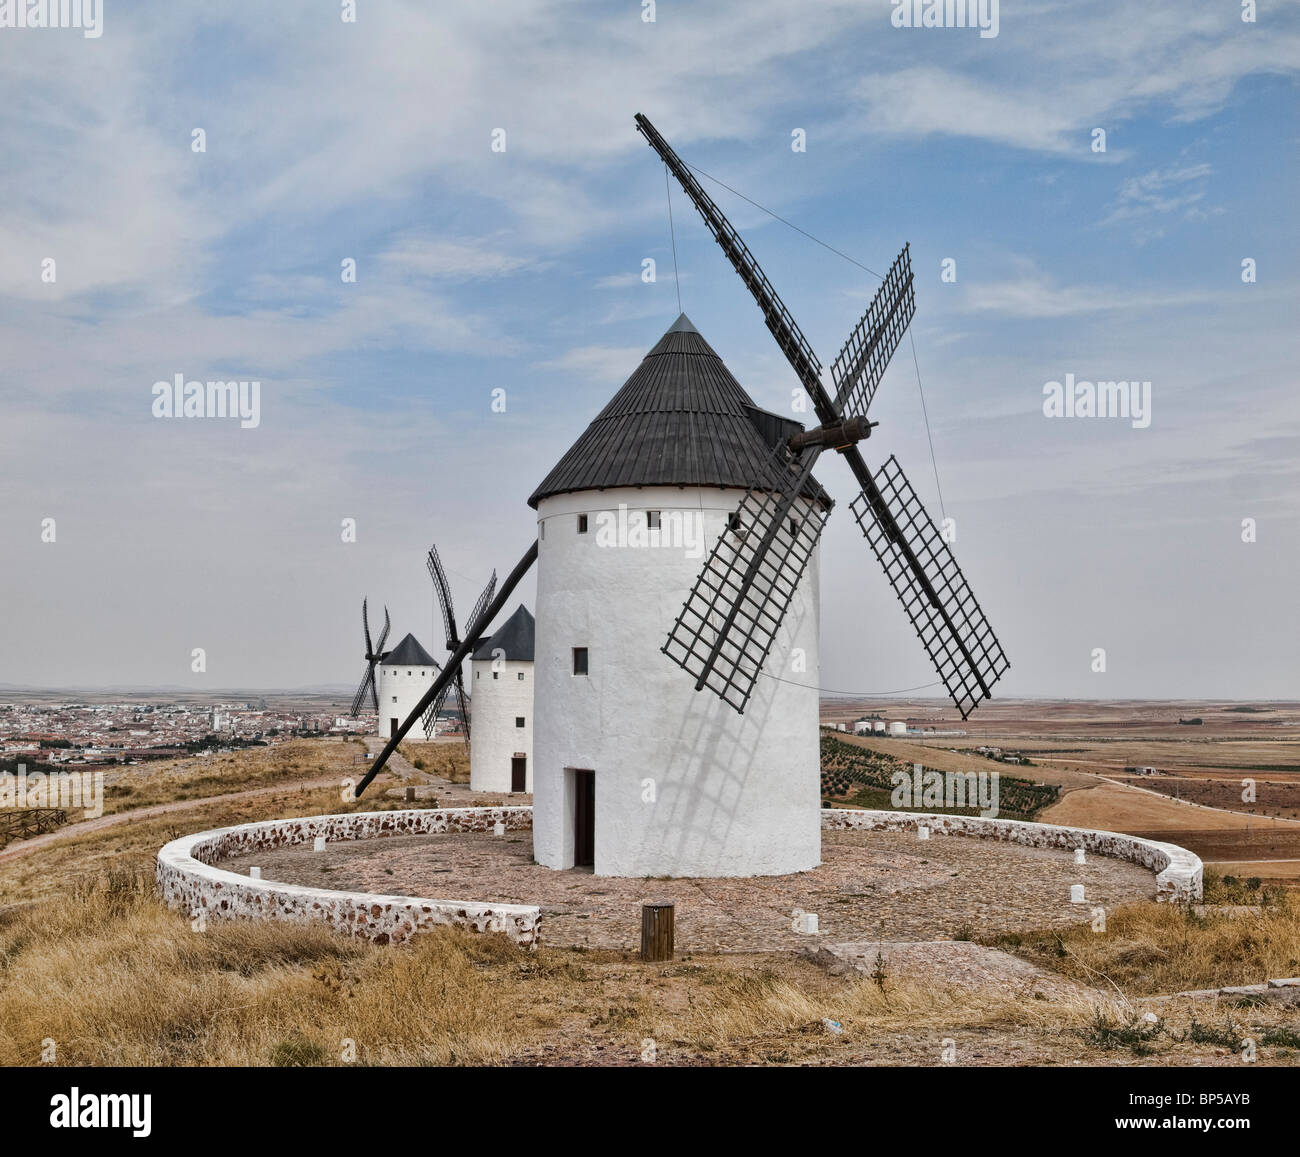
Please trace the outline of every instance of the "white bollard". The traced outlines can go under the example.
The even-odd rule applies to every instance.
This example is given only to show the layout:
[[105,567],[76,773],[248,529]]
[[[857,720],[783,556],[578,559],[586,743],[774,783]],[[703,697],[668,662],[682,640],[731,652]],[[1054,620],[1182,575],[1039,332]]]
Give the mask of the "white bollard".
[[1085,896],[1084,885],[1081,884],[1071,885],[1070,895],[1071,903],[1078,904],[1085,903]]
[[1084,865],[1086,861],[1086,856],[1085,849],[1081,848],[1076,848],[1074,851],[1074,861],[1075,865]]
[[930,836],[930,830],[928,826],[922,825],[918,825],[917,830],[917,836],[920,841],[928,840]]
[[499,821],[494,824],[493,832],[494,836],[500,837],[504,836],[506,830],[504,822]]
[[314,838],[313,847],[313,851],[318,853],[325,851],[326,845],[326,837],[319,835]]
[[250,879],[258,880],[262,879],[262,869],[257,866],[251,866],[249,870],[249,875]]

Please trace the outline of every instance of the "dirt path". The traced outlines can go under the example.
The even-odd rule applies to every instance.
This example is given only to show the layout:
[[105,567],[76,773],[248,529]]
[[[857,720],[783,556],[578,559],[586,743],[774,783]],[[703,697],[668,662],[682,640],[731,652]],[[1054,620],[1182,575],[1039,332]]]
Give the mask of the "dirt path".
[[339,785],[338,775],[307,780],[299,780],[273,786],[148,806],[69,824],[55,831],[13,843],[0,850],[0,863],[6,862],[66,838],[77,837],[117,825],[212,804],[238,801],[292,790],[311,790]]

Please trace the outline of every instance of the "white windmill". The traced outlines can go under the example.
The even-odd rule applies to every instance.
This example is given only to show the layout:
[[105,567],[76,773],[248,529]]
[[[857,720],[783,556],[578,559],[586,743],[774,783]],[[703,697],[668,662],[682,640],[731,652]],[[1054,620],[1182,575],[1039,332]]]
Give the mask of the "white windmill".
[[506,622],[473,652],[471,667],[474,729],[470,757],[472,791],[523,792],[533,791],[533,741],[535,622],[532,614],[522,604]]
[[[985,698],[1009,664],[948,546],[892,456],[873,474],[857,448],[873,427],[864,414],[915,309],[909,251],[905,247],[830,369],[827,384],[813,350],[736,231],[648,120],[638,114],[637,126],[687,193],[756,302],[821,422],[814,430],[758,408],[683,314],[529,499],[538,514],[538,536],[447,664],[458,668],[534,561],[538,562],[533,829],[535,858],[554,869],[590,864],[599,875],[746,876],[797,872],[820,862],[818,767],[818,541],[832,504],[811,473],[823,450],[836,450],[861,489],[849,506],[963,718]],[[418,710],[354,790],[362,793]],[[451,681],[445,674],[429,692],[428,703]]]

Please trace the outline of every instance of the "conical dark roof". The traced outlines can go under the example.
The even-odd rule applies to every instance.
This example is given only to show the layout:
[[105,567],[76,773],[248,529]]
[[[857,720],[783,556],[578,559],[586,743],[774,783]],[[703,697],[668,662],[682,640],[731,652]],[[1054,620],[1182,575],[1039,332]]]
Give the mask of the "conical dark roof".
[[382,660],[382,665],[395,666],[431,666],[438,667],[437,663],[415,638],[412,634],[408,633]]
[[473,654],[472,659],[492,659],[497,650],[503,651],[505,660],[533,661],[535,645],[535,619],[522,603],[510,618],[487,640],[481,643]]
[[[580,490],[659,485],[681,485],[747,488],[771,476],[771,446],[802,428],[798,423],[758,408],[683,312],[643,360],[641,364],[529,498],[531,507],[550,495]],[[830,506],[830,499],[814,479],[806,493]]]

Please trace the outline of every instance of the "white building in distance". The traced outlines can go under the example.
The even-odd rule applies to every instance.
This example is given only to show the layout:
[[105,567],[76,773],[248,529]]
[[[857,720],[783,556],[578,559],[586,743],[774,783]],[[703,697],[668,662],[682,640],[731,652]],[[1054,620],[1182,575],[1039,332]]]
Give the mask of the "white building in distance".
[[[800,428],[797,423],[758,408],[683,314],[530,497],[539,525],[534,813],[534,856],[555,870],[590,865],[596,875],[699,877],[774,875],[809,870],[820,863],[818,555],[813,552],[743,716],[708,691],[696,692],[693,680],[660,650],[710,552],[723,534],[745,534],[732,520],[749,485],[760,476],[773,446]],[[814,480],[795,507],[795,518],[831,500]]]
[[476,791],[529,792],[533,790],[533,723],[535,620],[522,604],[491,638],[482,642],[472,655],[470,696],[472,701],[471,760],[471,789]]
[[389,739],[414,709],[431,686],[440,668],[430,655],[409,632],[395,648],[384,657],[378,667],[378,707],[377,730],[379,737]]

